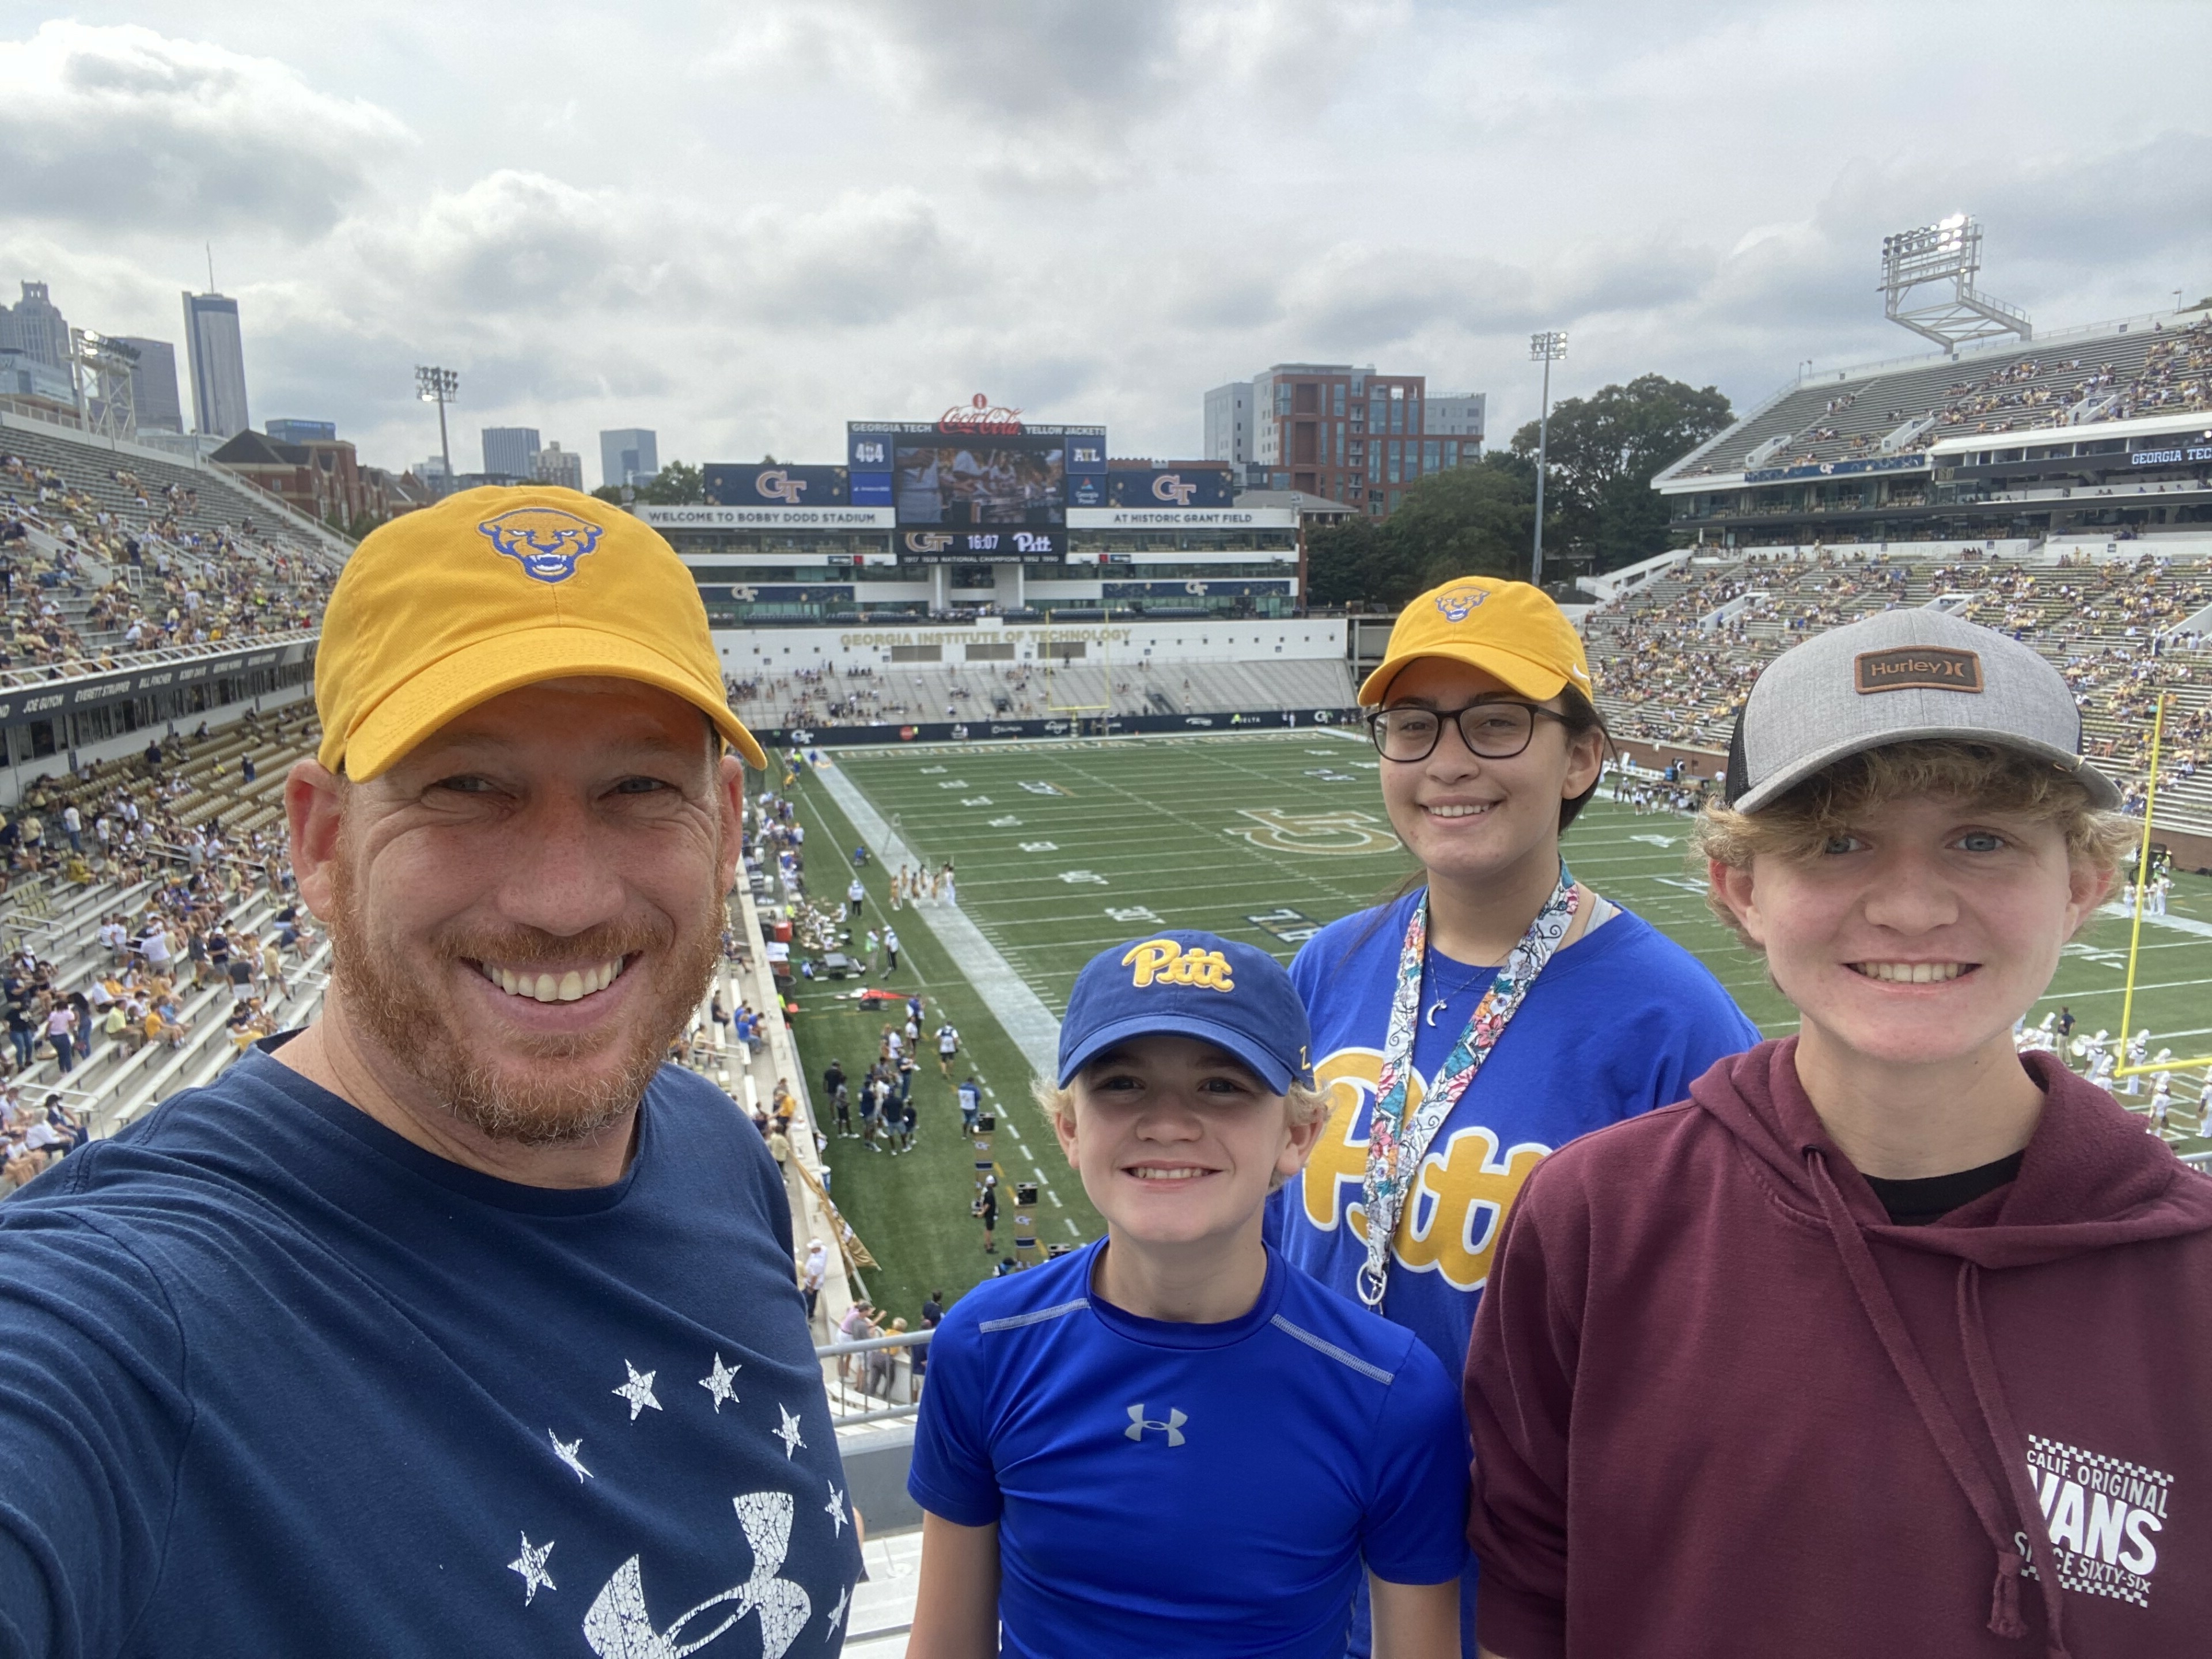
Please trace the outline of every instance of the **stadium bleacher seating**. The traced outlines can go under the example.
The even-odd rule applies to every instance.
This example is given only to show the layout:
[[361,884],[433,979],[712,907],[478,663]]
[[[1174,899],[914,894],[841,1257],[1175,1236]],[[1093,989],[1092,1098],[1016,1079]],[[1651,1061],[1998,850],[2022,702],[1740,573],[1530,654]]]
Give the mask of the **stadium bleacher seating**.
[[2134,556],[2096,562],[1966,561],[1915,556],[1910,544],[1882,550],[1839,544],[1810,558],[1704,557],[1674,568],[1583,622],[1601,705],[1617,738],[1725,750],[1737,706],[1762,664],[1806,635],[1886,608],[1933,604],[2030,642],[2061,668],[2082,701],[2087,750],[2138,801],[2148,763],[2149,720],[2157,692],[2171,692],[2161,759],[2160,821],[2212,834],[2212,642],[2193,621],[2212,604],[2212,565],[2161,557],[2154,541],[2127,544]]
[[1728,475],[1752,467],[1778,468],[1870,458],[1893,448],[1916,448],[1946,438],[2002,433],[2212,408],[2212,317],[2178,329],[2157,325],[2044,342],[1960,361],[1933,360],[1918,366],[1808,381],[1787,391],[1696,457],[1683,476]]
[[880,668],[867,675],[795,674],[729,683],[734,708],[748,724],[761,729],[860,726],[924,720],[1049,718],[1056,714],[1125,716],[1226,711],[1263,712],[1350,707],[1355,697],[1349,667],[1343,661],[1224,661],[1096,665]]
[[10,418],[0,428],[0,678],[43,678],[128,665],[151,652],[290,632],[316,626],[347,544],[238,481],[212,470],[185,466],[142,450],[115,452],[64,429]]

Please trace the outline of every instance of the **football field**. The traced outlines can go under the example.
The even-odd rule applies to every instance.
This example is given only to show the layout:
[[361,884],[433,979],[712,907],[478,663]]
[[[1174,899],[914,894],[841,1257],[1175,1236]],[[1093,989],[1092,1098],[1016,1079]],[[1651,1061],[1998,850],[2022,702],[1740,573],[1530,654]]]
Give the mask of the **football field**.
[[[1413,866],[1391,833],[1376,787],[1379,763],[1363,735],[1316,730],[836,751],[793,791],[806,829],[809,891],[826,903],[851,879],[850,850],[870,844],[866,914],[854,932],[896,924],[902,948],[897,970],[871,973],[865,983],[922,994],[928,1004],[918,1079],[921,1144],[900,1158],[836,1139],[828,1151],[837,1202],[882,1266],[866,1277],[879,1304],[910,1317],[929,1288],[957,1294],[989,1269],[979,1224],[968,1216],[973,1161],[951,1100],[951,1085],[971,1069],[989,1091],[1001,1126],[993,1152],[1006,1180],[1040,1183],[1039,1243],[1095,1237],[1100,1224],[1027,1096],[1027,1077],[1081,965],[1103,947],[1164,927],[1201,928],[1255,943],[1286,962],[1317,927],[1393,893]],[[1767,981],[1762,964],[1710,915],[1686,851],[1686,819],[1617,805],[1601,791],[1565,838],[1565,854],[1577,878],[1651,922],[1701,958],[1768,1036],[1794,1030],[1795,1013]],[[2178,877],[2169,916],[2144,921],[2133,1023],[2182,1058],[2212,1053],[2212,878]],[[2108,913],[2068,947],[2051,995],[2033,1013],[2069,1006],[2082,1032],[2119,1029],[2130,919]],[[834,1054],[856,1076],[875,1053],[884,1018],[843,996],[861,981],[801,986],[796,1032],[822,1117],[821,1071]],[[954,865],[957,902],[890,910],[885,848],[935,868]],[[940,1077],[930,1032],[949,1018],[963,1045],[950,1077]],[[2198,1073],[2176,1080],[2176,1126],[2194,1125]]]

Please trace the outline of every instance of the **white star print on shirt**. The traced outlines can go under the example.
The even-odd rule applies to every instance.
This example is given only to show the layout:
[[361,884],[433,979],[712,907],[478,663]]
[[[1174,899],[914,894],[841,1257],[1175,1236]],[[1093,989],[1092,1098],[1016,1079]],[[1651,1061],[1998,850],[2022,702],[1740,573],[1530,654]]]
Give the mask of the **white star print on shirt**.
[[631,1422],[635,1422],[643,1409],[649,1407],[657,1411],[663,1409],[654,1395],[652,1385],[658,1371],[647,1371],[641,1374],[625,1358],[624,1364],[628,1376],[627,1382],[610,1391],[626,1399],[629,1403]]
[[842,1526],[846,1523],[845,1495],[833,1482],[829,1482],[830,1499],[824,1507],[826,1511],[833,1519],[834,1535],[842,1535]]
[[558,1458],[576,1474],[580,1481],[592,1477],[592,1473],[581,1462],[580,1453],[581,1437],[572,1442],[562,1442],[552,1430],[549,1428],[549,1437]]
[[718,1352],[714,1355],[713,1367],[708,1376],[699,1380],[699,1385],[708,1391],[713,1399],[715,1413],[719,1415],[720,1406],[726,1401],[734,1401],[738,1398],[733,1385],[734,1377],[743,1365],[727,1366]]
[[843,1619],[847,1607],[850,1587],[842,1588],[838,1599],[826,1618],[826,1631],[834,1632]]
[[550,1540],[542,1547],[532,1547],[526,1534],[520,1534],[520,1553],[516,1560],[507,1564],[508,1569],[522,1576],[526,1587],[526,1606],[531,1605],[538,1589],[552,1589],[557,1587],[545,1569],[545,1562],[556,1543]]
[[773,1432],[785,1443],[787,1462],[797,1449],[802,1449],[805,1444],[800,1431],[800,1420],[779,1402],[778,1407],[781,1420],[781,1425]]

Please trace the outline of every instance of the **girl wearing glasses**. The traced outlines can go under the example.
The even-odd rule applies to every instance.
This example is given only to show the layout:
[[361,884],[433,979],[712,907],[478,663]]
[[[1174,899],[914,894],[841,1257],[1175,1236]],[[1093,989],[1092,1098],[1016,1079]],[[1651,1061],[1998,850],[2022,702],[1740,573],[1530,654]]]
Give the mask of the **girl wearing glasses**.
[[[1314,1027],[1316,1077],[1332,1113],[1304,1170],[1271,1200],[1269,1232],[1288,1260],[1415,1332],[1455,1371],[1463,1367],[1477,1304],[1508,1208],[1537,1160],[1573,1137],[1686,1097],[1690,1082],[1719,1059],[1753,1046],[1760,1035],[1696,958],[1568,872],[1560,838],[1596,787],[1606,738],[1580,637],[1551,599],[1527,583],[1464,577],[1414,599],[1394,627],[1385,659],[1361,688],[1390,823],[1420,866],[1394,901],[1334,922],[1304,945],[1291,969]],[[1461,1595],[1465,1650],[1475,1652],[1472,1566]],[[1368,1653],[1368,1620],[1362,1598],[1351,1651]],[[1585,843],[1591,872],[1605,866],[1602,839]]]

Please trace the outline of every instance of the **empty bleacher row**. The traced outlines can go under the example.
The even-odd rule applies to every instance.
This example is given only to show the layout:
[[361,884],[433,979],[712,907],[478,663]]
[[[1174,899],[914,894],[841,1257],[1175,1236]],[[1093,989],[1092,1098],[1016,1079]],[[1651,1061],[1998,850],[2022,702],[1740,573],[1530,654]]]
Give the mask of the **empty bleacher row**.
[[2029,345],[1811,381],[1789,391],[1694,457],[1683,477],[1729,475],[1750,467],[1784,467],[1869,459],[1966,434],[2002,433],[2212,408],[2212,316],[2185,324],[2135,325]]
[[347,544],[216,470],[188,467],[143,451],[118,452],[59,428],[18,420],[0,420],[0,674],[33,678],[119,666],[163,647],[216,644],[315,626]]
[[1085,717],[1341,708],[1353,702],[1349,666],[1340,659],[1103,664],[879,667],[864,675],[816,672],[730,683],[733,707],[748,725],[762,729],[858,726],[950,720],[1047,719],[1060,714]]

